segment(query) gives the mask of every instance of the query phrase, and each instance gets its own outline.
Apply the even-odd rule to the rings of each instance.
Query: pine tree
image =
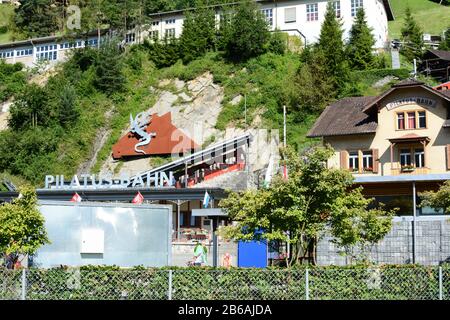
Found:
[[[252,57],[255,57],[265,52],[266,48],[265,48],[270,36],[267,21],[254,2],[249,1],[245,1],[238,6],[231,20],[230,33],[225,46],[225,52],[228,59],[235,61],[245,61]]]
[[[420,27],[417,23],[412,15],[411,11],[409,7],[407,7],[405,13],[405,21],[401,31],[402,40],[403,44],[401,49],[401,53],[411,62],[414,58],[420,58],[423,52],[422,49],[424,44],[423,41],[423,33]]]
[[[211,8],[207,7],[201,2],[199,2],[195,11],[191,12],[187,12],[183,25],[183,29],[180,41],[180,46],[183,62],[187,63],[205,54],[207,51],[215,49],[216,36],[215,32],[215,16],[214,12]]]
[[[343,35],[342,22],[336,18],[334,7],[331,2],[328,2],[327,8],[324,21],[321,27],[321,30],[317,48],[322,52],[329,77],[328,80],[330,81],[336,97],[340,94],[348,79],[349,75],[349,71],[348,64],[346,60],[345,49],[343,39]]]
[[[450,25],[445,32],[444,34],[444,38],[440,44],[439,49],[442,50],[446,50],[450,51]]]
[[[374,66],[375,61],[374,56],[372,53],[372,49],[375,44],[375,40],[372,34],[372,29],[368,26],[365,15],[365,12],[363,8],[359,8],[356,14],[356,18],[354,22],[350,31],[350,36],[349,41],[347,47],[347,55],[350,66],[353,69],[360,70],[364,70],[369,69]]]

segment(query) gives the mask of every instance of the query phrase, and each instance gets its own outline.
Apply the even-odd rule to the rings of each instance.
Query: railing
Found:
[[[430,170],[429,168],[391,168],[390,171],[391,171],[391,175],[406,175],[404,174],[416,175],[429,174]]]
[[[0,270],[0,299],[45,300],[170,300],[199,299],[203,300],[246,299],[257,300],[272,299],[295,300],[365,300],[450,300],[450,266],[440,267],[405,266],[386,266],[368,268],[356,267],[316,267],[308,269],[245,269],[233,268],[229,270],[222,269],[191,268],[170,270],[166,269],[120,269],[91,267],[59,269]]]

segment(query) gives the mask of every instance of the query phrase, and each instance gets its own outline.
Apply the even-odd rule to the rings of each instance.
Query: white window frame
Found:
[[[405,148],[400,150],[400,164],[401,166],[408,166],[412,165],[412,159],[411,150]],[[403,161],[401,160],[404,158],[407,160],[407,157],[409,157],[409,163],[407,163],[407,161],[404,162],[406,163],[403,165],[402,164]],[[408,150],[407,152],[403,152],[403,150]]]
[[[357,151],[352,151],[354,152],[349,152],[348,160],[349,162],[349,169],[353,171],[359,171],[359,152]]]
[[[271,8],[267,8],[269,9],[262,9],[261,11],[265,17],[267,22],[269,26],[273,26],[273,9]]]
[[[363,170],[368,171],[373,171],[373,156],[372,151],[363,151],[362,154]],[[370,162],[372,162],[372,164],[370,167]]]
[[[354,17],[355,17],[357,12],[359,8],[364,7],[364,5],[363,0],[351,0],[351,16]]]
[[[415,167],[418,168],[424,168],[425,166],[425,153],[423,148],[414,148],[414,155]],[[417,157],[416,159],[417,154],[419,157],[419,163],[417,163]]]
[[[335,11],[335,14],[336,18],[341,18],[341,5],[340,1],[333,1],[333,7]]]
[[[309,22],[318,21],[318,3],[309,3],[311,4],[306,4],[306,9],[307,19],[305,19]]]

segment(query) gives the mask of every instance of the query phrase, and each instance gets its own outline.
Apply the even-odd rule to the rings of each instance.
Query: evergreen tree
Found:
[[[369,69],[374,66],[375,61],[374,56],[372,53],[372,49],[375,44],[375,40],[372,34],[372,29],[368,25],[366,19],[364,10],[361,6],[357,11],[356,17],[354,22],[350,31],[350,36],[349,41],[347,47],[347,55],[350,66],[353,69],[360,70],[364,70]]]
[[[450,51],[450,25],[445,32],[444,34],[444,38],[440,44],[439,49],[442,50],[446,50]]]
[[[230,33],[226,40],[225,50],[226,56],[229,60],[238,61],[244,61],[248,59],[259,55],[265,52],[266,48],[265,48],[270,36],[267,22],[265,18],[254,2],[246,1],[237,6],[236,11],[231,20]]]
[[[420,27],[417,23],[412,15],[411,11],[409,7],[407,7],[405,13],[405,19],[404,24],[401,30],[402,42],[403,42],[401,52],[410,62],[415,58],[420,58],[423,52],[422,49],[424,44],[423,41],[423,33]]]
[[[96,76],[95,83],[96,88],[105,93],[110,94],[123,89],[125,82],[125,78],[122,72],[122,57],[119,51],[117,44],[113,42],[104,44],[99,51],[98,57],[95,63],[95,72]]]
[[[28,38],[48,36],[56,32],[59,28],[57,17],[58,16],[57,7],[54,0],[25,0],[21,1],[21,5],[16,8],[13,23],[15,33],[19,35],[19,38]]]
[[[196,11],[187,12],[183,25],[183,29],[180,41],[180,48],[183,62],[187,63],[205,54],[207,51],[215,49],[216,36],[215,31],[215,16],[214,11],[210,8],[205,6],[202,2],[198,2]]]
[[[349,75],[349,70],[347,60],[346,62],[345,49],[343,39],[343,35],[342,22],[336,18],[334,7],[331,2],[329,2],[327,8],[324,21],[321,27],[321,30],[317,48],[322,52],[324,59],[328,75],[328,80],[332,86],[335,95],[339,95],[347,82]]]

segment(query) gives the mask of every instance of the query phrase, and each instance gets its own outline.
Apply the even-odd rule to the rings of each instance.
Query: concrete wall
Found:
[[[450,217],[437,216],[435,217],[417,217],[416,244],[416,263],[426,265],[437,265],[442,262],[450,262]],[[375,245],[371,253],[371,258],[375,263],[384,264],[405,264],[412,263],[413,259],[413,217],[395,217],[393,221],[393,228],[389,233],[379,244]],[[345,265],[349,263],[349,259],[339,253],[341,249],[331,242],[332,238],[327,234],[319,242],[317,248],[317,263],[320,265]]]

